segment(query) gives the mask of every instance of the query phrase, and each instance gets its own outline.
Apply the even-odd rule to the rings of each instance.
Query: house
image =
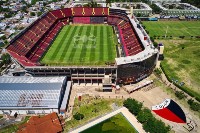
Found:
[[[42,117],[38,116],[33,116],[30,118],[28,122],[20,126],[18,131],[16,132],[19,133],[61,133],[63,131],[62,124],[58,116],[55,112],[52,113]]]

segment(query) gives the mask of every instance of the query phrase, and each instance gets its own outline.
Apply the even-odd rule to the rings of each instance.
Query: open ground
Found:
[[[200,48],[199,43],[200,45],[200,40],[161,40],[159,41],[163,42],[165,45],[166,43],[164,53],[165,58],[163,62],[162,63],[163,68],[164,66],[165,71],[170,78],[176,80],[178,80],[178,83],[183,82],[184,82],[186,87],[195,93],[198,94],[199,99],[200,97],[200,72],[200,64],[199,60],[200,56]]]
[[[116,56],[116,50],[115,46],[117,43],[116,39],[116,35],[113,32],[112,26],[104,25],[66,25],[68,26],[64,26],[45,55],[43,57],[40,62],[47,65],[53,65],[66,66],[66,65],[70,66],[75,65],[79,66],[86,65],[105,65],[106,62],[113,63]]]
[[[150,36],[156,36],[156,42],[161,43],[163,43],[165,48],[164,53],[165,60],[161,63],[166,73],[170,79],[178,80],[176,81],[179,83],[183,82],[185,83],[184,87],[185,87],[190,91],[197,97],[200,99],[200,82],[199,84],[200,78],[200,64],[199,60],[200,56],[200,49],[199,42],[200,44],[200,39],[196,38],[197,35],[198,36],[200,36],[200,21],[164,21],[152,22],[144,21],[143,24],[149,32]],[[170,39],[163,39],[162,35],[163,36],[164,36],[166,32],[167,27],[168,25],[167,35],[173,37]],[[180,40],[179,36],[185,36],[185,38]],[[160,36],[159,40],[158,36]],[[191,37],[192,36],[196,36],[195,37]]]
[[[68,115],[71,116],[71,113],[74,114],[77,112],[81,111],[81,114],[83,110],[81,108],[90,108],[90,104],[84,104],[87,106],[81,105],[81,106],[77,108],[77,106],[72,106],[77,105],[77,101],[75,99],[75,104],[74,103],[74,98],[81,94],[85,95],[86,94],[92,97],[96,97],[98,99],[93,98],[89,100],[93,105],[91,107],[95,104],[92,103],[96,103],[97,106],[100,100],[101,101],[111,101],[106,105],[110,105],[113,103],[119,103],[123,102],[120,100],[123,100],[130,97],[135,99],[143,103],[144,106],[150,109],[151,109],[152,106],[159,104],[165,100],[167,98],[172,99],[178,103],[181,107],[185,113],[187,118],[191,119],[196,124],[200,123],[199,114],[198,112],[193,112],[195,111],[190,110],[189,106],[185,100],[178,100],[175,95],[173,91],[162,83],[154,76],[153,75],[148,78],[154,80],[154,85],[149,87],[149,86],[146,87],[130,94],[129,94],[122,89],[121,89],[119,94],[116,94],[114,90],[112,91],[114,92],[100,92],[95,90],[95,88],[102,87],[97,85],[90,86],[86,86],[82,85],[78,86],[74,85],[71,92],[68,109],[70,108],[70,111]],[[66,129],[74,128],[89,121],[94,120],[98,115],[93,116],[91,111],[93,110],[87,110],[87,117],[90,111],[91,117],[90,117],[86,120],[76,121],[72,118],[71,120],[66,122]],[[178,124],[164,119],[154,114],[156,117],[172,127],[172,133],[173,131],[177,132],[185,133],[189,132],[182,126],[188,127],[187,126],[186,124]],[[109,112],[112,110],[105,110],[104,103],[101,109],[104,115],[105,112]],[[200,125],[193,130],[195,132],[199,130]],[[124,87],[130,88],[133,86],[131,85],[127,86]],[[97,113],[102,115],[101,111]],[[81,110],[79,110],[80,107]]]

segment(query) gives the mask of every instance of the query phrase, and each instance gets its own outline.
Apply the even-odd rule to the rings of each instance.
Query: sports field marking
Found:
[[[200,36],[200,21],[159,21],[155,22],[149,21],[142,21],[143,25],[145,26],[147,31],[149,31],[150,36],[164,36],[167,29],[167,36],[179,37],[180,36]],[[168,26],[168,30],[167,28]]]
[[[47,65],[57,65],[61,66],[72,65],[105,65],[106,62],[109,62],[114,63],[116,55],[116,50],[115,45],[117,44],[115,40],[116,40],[116,36],[113,32],[112,27],[107,25],[67,25],[66,27],[65,25],[55,39],[53,43],[41,60],[41,63],[43,63]]]

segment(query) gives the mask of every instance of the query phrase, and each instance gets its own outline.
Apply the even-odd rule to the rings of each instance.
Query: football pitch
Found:
[[[95,65],[100,65],[104,66],[106,62],[107,63],[114,63],[114,60],[116,56],[116,48],[117,40],[116,36],[113,32],[112,26],[104,25],[68,25],[63,27],[46,53],[42,58],[40,62],[43,64],[53,66],[71,66],[76,65],[74,66],[90,65],[94,66]]]
[[[155,21],[142,21],[143,25],[145,26],[147,31],[149,31],[149,35],[153,37],[154,36],[165,36],[165,33],[168,36],[176,37],[183,36],[200,36],[200,21]]]
[[[168,31],[167,36],[171,35],[174,37],[170,39],[159,38],[157,37],[155,41],[158,43],[163,43],[165,48],[164,53],[164,59],[161,63],[163,68],[168,76],[171,80],[173,79],[177,81],[177,85],[178,84],[182,82],[186,83],[183,86],[185,89],[199,99],[200,99],[200,93],[199,89],[200,83],[200,64],[199,60],[200,56],[200,39],[195,37],[196,36],[200,36],[200,21],[157,21],[159,22],[142,21],[143,25],[145,25],[151,36],[161,36],[165,34],[165,30],[168,25]],[[180,36],[184,36],[188,38],[186,38],[182,39],[178,37]],[[191,36],[195,36],[193,37],[191,39]]]

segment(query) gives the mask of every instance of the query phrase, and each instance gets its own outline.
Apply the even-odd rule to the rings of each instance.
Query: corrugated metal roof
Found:
[[[60,90],[62,83],[0,83],[0,90],[53,90],[57,89],[55,90]]]
[[[71,85],[71,81],[69,81],[68,80],[67,85],[63,99],[60,109],[61,110],[65,110],[66,108],[69,96]]]
[[[65,79],[65,77],[33,77],[29,78],[25,77],[0,77],[0,109],[13,108],[58,108],[58,104],[60,99],[61,88]]]
[[[21,76],[17,77],[0,77],[0,83],[59,83],[63,82],[63,81],[65,77],[30,77]]]

